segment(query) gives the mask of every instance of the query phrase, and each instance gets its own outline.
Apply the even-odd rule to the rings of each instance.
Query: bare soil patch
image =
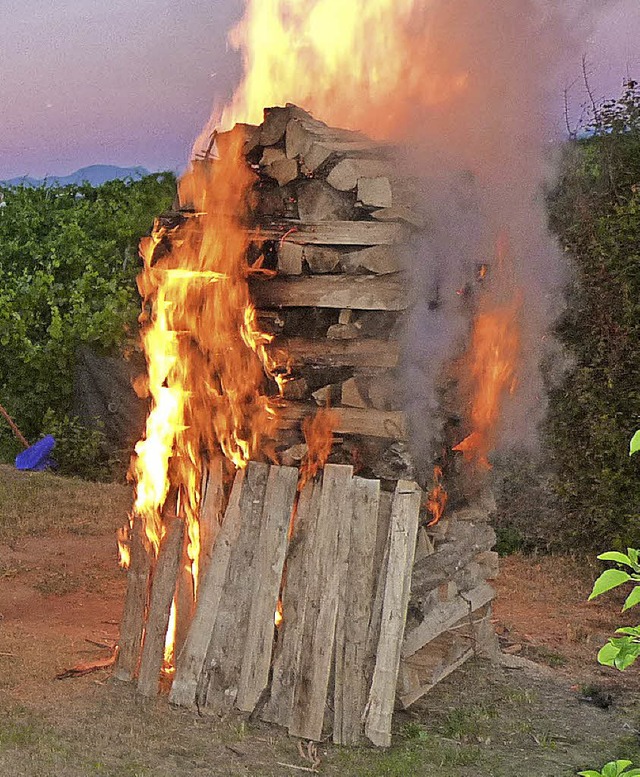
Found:
[[[143,703],[129,686],[111,681],[108,670],[69,680],[54,680],[55,676],[76,663],[105,657],[109,652],[94,643],[109,645],[116,638],[126,579],[117,566],[114,531],[125,520],[131,494],[125,486],[92,484],[45,475],[24,475],[0,466],[0,709],[0,775],[11,777],[147,777],[204,777],[210,775],[304,775],[294,766],[310,766],[298,750],[298,743],[278,730],[237,716],[221,721],[170,708],[165,699]],[[596,650],[623,619],[619,613],[620,598],[585,603],[596,568],[564,557],[529,558],[513,556],[503,560],[494,621],[503,647],[513,655],[536,660],[542,668],[508,670],[479,660],[467,664],[408,712],[396,715],[394,745],[387,753],[368,748],[339,749],[327,744],[319,746],[320,774],[401,777],[408,775],[559,777],[624,756],[640,762],[638,672],[632,668],[625,676],[595,664]],[[585,699],[586,691],[598,702],[612,700],[606,710]]]

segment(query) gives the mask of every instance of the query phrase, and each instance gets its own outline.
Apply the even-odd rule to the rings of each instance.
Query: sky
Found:
[[[226,99],[240,75],[239,56],[226,45],[227,31],[242,14],[243,0],[29,0],[0,0],[0,180],[18,176],[64,175],[89,164],[141,165],[154,170],[183,168],[193,141],[209,117],[214,102]],[[601,14],[585,49],[590,83],[596,96],[616,97],[625,76],[640,78],[640,0],[610,0]],[[586,97],[581,80],[581,64],[579,56],[567,80],[573,121]]]

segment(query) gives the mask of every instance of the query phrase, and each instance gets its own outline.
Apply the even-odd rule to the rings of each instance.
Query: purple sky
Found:
[[[226,97],[239,74],[238,56],[226,49],[226,31],[241,14],[243,0],[29,0],[3,0],[0,21],[0,179],[21,175],[65,174],[88,164],[143,165],[153,170],[178,168],[184,164],[192,142],[210,114],[213,100]],[[595,95],[615,96],[626,74],[640,78],[640,0],[612,0],[586,50]],[[579,82],[571,90],[575,106],[585,99]],[[580,61],[577,57],[574,78],[580,77]]]

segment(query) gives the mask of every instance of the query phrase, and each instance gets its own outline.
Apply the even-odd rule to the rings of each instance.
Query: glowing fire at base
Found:
[[[427,496],[427,508],[432,517],[431,521],[426,525],[435,526],[441,518],[445,510],[448,500],[448,495],[442,483],[443,476],[443,472],[441,467],[435,465],[433,473],[433,484]]]

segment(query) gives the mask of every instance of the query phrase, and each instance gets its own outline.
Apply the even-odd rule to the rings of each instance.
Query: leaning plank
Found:
[[[391,741],[391,725],[406,617],[410,591],[411,571],[414,557],[422,492],[416,483],[399,480],[394,496],[389,537],[389,553],[382,613],[382,620],[375,667],[366,711],[365,734],[376,746],[388,747]]]
[[[245,475],[245,470],[239,470],[236,475],[223,522],[211,554],[211,560],[200,585],[195,614],[183,648],[177,658],[176,672],[169,697],[171,703],[181,706],[190,706],[195,703],[198,681],[202,672],[206,654],[216,617],[232,551],[235,545],[241,525],[240,498]]]
[[[201,504],[199,520],[200,536],[200,545],[201,549],[199,557],[198,576],[198,588],[202,584],[211,559],[224,514],[225,500],[223,473],[223,458],[219,457],[210,462],[210,463],[203,479],[204,491]]]
[[[183,546],[178,571],[176,589],[174,600],[175,614],[175,636],[173,648],[173,655],[174,659],[183,647],[195,609],[195,592],[192,561],[189,557],[189,547],[192,541],[189,524],[185,523],[185,529],[183,533]]]
[[[319,512],[322,486],[318,478],[308,482],[300,494],[286,561],[282,600],[283,620],[280,627],[273,665],[272,679],[269,699],[261,715],[261,719],[287,728],[291,722],[294,688],[301,656],[301,648],[311,562],[314,557],[316,524]]]
[[[397,222],[363,221],[345,221],[306,223],[294,219],[290,219],[269,224],[249,232],[250,239],[255,241],[278,240],[285,237],[288,242],[304,244],[353,245],[363,246],[370,245],[388,245],[406,242],[412,232],[411,228]]]
[[[370,408],[357,408],[337,407],[331,409],[335,419],[334,431],[343,434],[350,434],[393,439],[406,439],[408,435],[408,423],[405,413],[398,411],[381,411]],[[295,426],[308,415],[316,412],[317,408],[302,403],[286,402],[279,410],[279,424],[284,428]]]
[[[276,338],[270,347],[271,352],[275,355],[281,350],[292,366],[302,366],[309,365],[327,367],[335,367],[344,366],[389,368],[397,366],[399,359],[399,346],[397,342],[372,339],[346,340],[308,340],[300,338]]]
[[[150,563],[150,557],[144,545],[143,536],[144,529],[142,520],[138,515],[134,516],[131,538],[131,559],[127,579],[127,590],[120,632],[118,654],[115,665],[114,676],[118,680],[131,681],[135,676],[140,656],[140,650],[144,628],[145,612],[148,594]]]
[[[375,578],[374,562],[376,546],[376,536],[380,498],[380,481],[354,478],[354,495],[349,550],[348,565],[341,590],[337,625],[336,630],[334,712],[333,741],[338,744],[357,744],[361,740],[364,730],[362,719],[367,699],[370,677],[367,670],[367,635],[371,617]]]
[[[451,628],[462,618],[488,603],[495,597],[495,590],[488,584],[483,582],[472,590],[458,595],[451,602],[444,602],[434,607],[420,624],[406,635],[402,649],[402,655],[407,658],[446,630]]]
[[[165,517],[166,533],[161,543],[153,578],[148,615],[141,658],[137,689],[144,696],[151,697],[157,695],[164,654],[164,649],[171,607],[175,591],[179,565],[182,555],[184,528],[184,521],[175,515],[170,517]]]
[[[244,646],[247,638],[249,621],[249,612],[253,590],[254,564],[257,538],[260,532],[260,525],[269,470],[268,464],[250,462],[247,468],[240,502],[241,524],[237,540],[232,552],[225,582],[205,661],[204,670],[198,696],[200,708],[214,714],[222,714],[230,710],[236,699]]]
[[[244,653],[241,667],[236,705],[241,711],[252,712],[268,683],[274,635],[274,615],[277,605],[287,545],[287,539],[296,493],[299,473],[296,468],[272,466],[269,473],[253,571],[253,590],[251,596],[247,638],[243,648]]]
[[[277,277],[269,280],[255,280],[251,282],[251,290],[255,304],[259,307],[308,307],[340,309],[400,311],[406,309],[409,304],[406,278],[400,274],[379,276],[373,275],[350,275],[341,274],[335,275]]]
[[[316,536],[316,544],[307,592],[307,600],[300,662],[295,686],[293,710],[289,733],[294,736],[317,741],[321,739],[331,669],[340,584],[349,549],[350,524],[352,509],[353,479],[353,467],[329,464],[325,467]]]

